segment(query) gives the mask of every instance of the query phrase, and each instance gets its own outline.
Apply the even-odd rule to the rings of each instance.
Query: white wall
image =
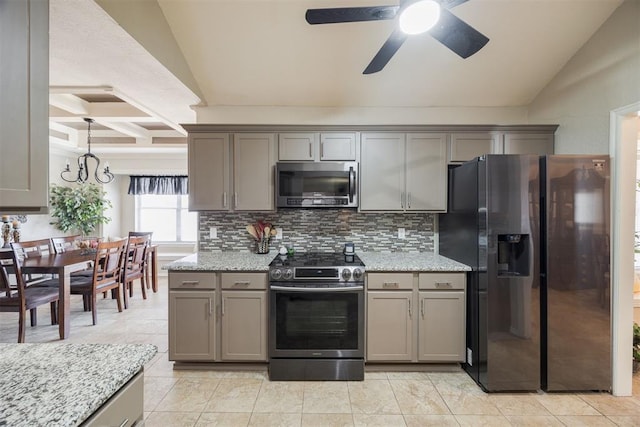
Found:
[[[571,154],[581,153],[590,154],[609,153],[609,114],[612,110],[640,101],[640,0],[626,0],[542,91],[530,105],[528,116],[529,123],[556,123],[560,125],[556,134],[556,152]]]

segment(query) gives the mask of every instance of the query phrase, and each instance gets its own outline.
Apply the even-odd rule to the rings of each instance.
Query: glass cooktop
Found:
[[[269,267],[350,267],[364,267],[365,265],[357,255],[345,255],[341,253],[307,252],[300,252],[292,255],[277,255],[269,265]]]

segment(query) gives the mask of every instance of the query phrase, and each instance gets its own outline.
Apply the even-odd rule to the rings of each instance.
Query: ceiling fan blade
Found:
[[[432,36],[461,57],[466,58],[474,54],[484,47],[489,40],[488,38],[460,19],[444,8],[441,11],[440,19],[434,28],[428,31]]]
[[[362,74],[371,74],[379,71],[383,69],[387,63],[401,46],[408,36],[399,29],[395,29],[372,60]]]
[[[450,9],[464,3],[468,1],[469,0],[440,0],[440,4],[442,8],[449,9]]]
[[[382,20],[392,19],[396,16],[399,6],[373,6],[371,7],[355,7],[337,8],[315,9],[308,9],[305,15],[306,21],[310,24],[324,24],[333,23],[356,22]]]

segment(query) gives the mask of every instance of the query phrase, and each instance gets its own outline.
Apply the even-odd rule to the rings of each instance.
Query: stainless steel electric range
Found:
[[[294,255],[276,256],[269,266],[269,376],[271,380],[364,380],[364,264],[357,255],[344,255],[340,253],[298,253]]]

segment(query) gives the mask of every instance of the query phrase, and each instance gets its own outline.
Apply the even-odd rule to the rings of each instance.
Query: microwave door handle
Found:
[[[352,203],[355,192],[355,172],[353,167],[350,167],[349,172],[349,202]]]

